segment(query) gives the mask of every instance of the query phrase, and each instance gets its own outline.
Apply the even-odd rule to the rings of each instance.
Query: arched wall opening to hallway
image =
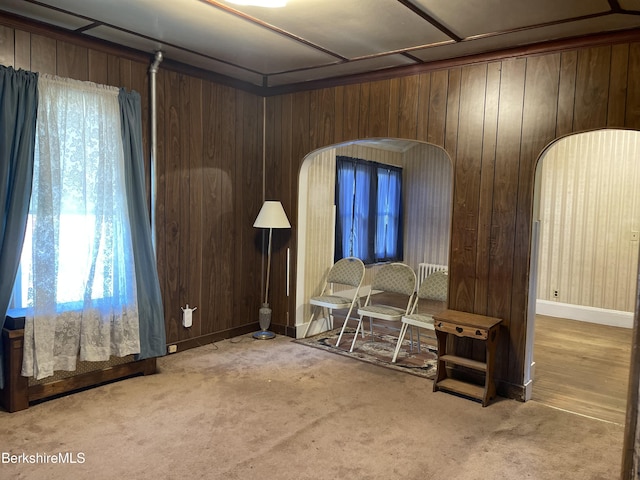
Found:
[[[525,376],[527,397],[560,408],[618,423],[624,423],[629,369],[628,356],[632,343],[636,293],[640,222],[640,165],[637,160],[640,153],[640,131],[604,129],[575,134],[558,139],[548,146],[540,156],[536,169],[531,249]],[[587,331],[597,331],[621,340],[625,355],[616,363],[595,345],[585,354],[584,365],[594,365],[592,388],[584,387],[577,371],[561,382],[556,379],[572,367],[561,362],[570,361],[569,344],[555,364],[536,362],[536,330],[546,343],[538,346],[539,351],[548,354],[549,327],[542,331],[536,328],[536,315],[541,315],[539,325],[565,325],[585,332],[583,342],[587,341]],[[598,381],[599,364],[612,377],[623,378],[615,385],[604,385]],[[544,383],[554,377],[553,386]],[[555,397],[547,392],[553,390]]]

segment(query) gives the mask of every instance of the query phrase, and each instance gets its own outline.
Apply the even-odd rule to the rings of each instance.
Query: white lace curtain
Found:
[[[45,75],[40,75],[35,164],[29,224],[31,243],[25,242],[25,249],[31,250],[30,265],[26,265],[23,251],[22,273],[30,277],[22,374],[40,379],[53,374],[54,370],[75,370],[77,359],[93,361],[108,360],[111,355],[123,356],[140,352],[138,312],[135,277],[124,175],[124,162],[117,88]]]

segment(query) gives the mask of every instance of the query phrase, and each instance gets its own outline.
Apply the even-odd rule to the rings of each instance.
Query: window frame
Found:
[[[334,202],[336,207],[334,251],[334,261],[350,256],[357,256],[367,265],[397,261],[403,261],[404,223],[403,192],[403,168],[398,166],[341,155],[336,155],[335,195]],[[397,222],[397,229],[395,241],[396,248],[394,254],[386,254],[386,249],[380,249],[378,245],[378,223],[381,216],[379,201],[379,176],[382,171],[393,171],[398,179],[397,208],[394,212]],[[348,220],[349,211],[342,212],[340,199],[343,192],[343,182],[340,178],[341,170],[341,164],[353,164],[353,204],[351,208],[351,221]],[[363,221],[359,216],[365,208],[367,212],[365,229],[360,228],[361,233],[366,230],[364,237],[357,239],[367,247],[355,248],[357,231],[356,224]],[[361,206],[357,206],[358,180],[368,179],[363,196],[368,197],[368,202],[363,202]],[[348,229],[350,237],[349,246],[345,249],[344,231]],[[379,257],[380,250],[384,250],[385,255]],[[385,233],[384,243],[388,243],[388,239]],[[343,222],[342,216],[347,216],[347,220]],[[386,213],[382,212],[384,218],[389,217]],[[343,230],[343,223],[348,226]]]

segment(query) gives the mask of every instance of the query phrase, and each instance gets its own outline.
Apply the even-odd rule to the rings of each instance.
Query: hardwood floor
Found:
[[[532,400],[537,402],[580,414],[623,425],[625,420],[632,337],[632,329],[613,327],[566,319],[537,315],[535,327],[534,352],[535,369],[533,380]]]

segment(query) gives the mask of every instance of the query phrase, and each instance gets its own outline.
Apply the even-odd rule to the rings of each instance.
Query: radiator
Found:
[[[418,280],[419,284],[428,276],[435,272],[440,271],[448,271],[448,265],[441,265],[429,263],[420,263],[418,267]]]

